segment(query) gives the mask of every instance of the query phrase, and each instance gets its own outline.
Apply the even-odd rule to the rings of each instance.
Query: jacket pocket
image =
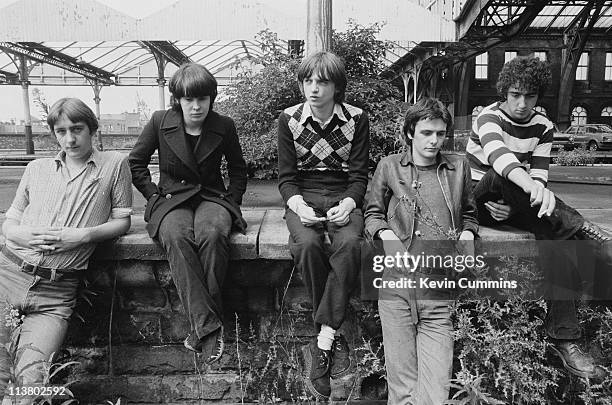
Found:
[[[145,222],[149,222],[153,209],[153,208],[159,200],[160,199],[160,195],[158,194],[153,197],[149,199],[146,205],[144,215],[144,220]]]

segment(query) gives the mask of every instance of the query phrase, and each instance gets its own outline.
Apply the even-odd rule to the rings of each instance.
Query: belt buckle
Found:
[[[37,275],[37,272],[38,266],[25,262],[27,261],[22,261],[22,262],[20,266],[21,271],[27,274],[36,275]]]

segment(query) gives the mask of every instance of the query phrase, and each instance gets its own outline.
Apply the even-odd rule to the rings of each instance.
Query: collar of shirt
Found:
[[[65,159],[66,154],[65,151],[61,151],[55,156],[56,166],[56,170],[58,170],[63,166],[66,164]],[[86,163],[87,166],[91,161],[95,165],[93,166],[99,167],[99,152],[94,148],[93,148],[89,158],[88,159]]]
[[[337,103],[334,104],[334,108],[331,115],[326,122],[322,122],[313,115],[309,104],[306,102],[304,105],[301,117],[299,123],[303,126],[309,117],[314,121],[318,122],[323,129],[330,123],[334,116],[336,116],[344,122],[348,122],[348,120],[344,114],[341,105]]]

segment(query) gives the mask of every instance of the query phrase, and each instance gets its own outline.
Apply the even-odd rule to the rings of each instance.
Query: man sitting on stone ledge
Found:
[[[240,207],[247,183],[247,170],[234,122],[231,118],[218,114],[213,108],[217,90],[217,80],[202,64],[190,63],[181,66],[169,81],[172,109],[155,112],[143,130],[130,154],[129,160],[134,184],[147,200],[144,216],[150,236],[158,241],[166,252],[172,276],[191,327],[191,332],[184,341],[184,346],[195,353],[203,353],[208,363],[218,361],[224,352],[224,342],[222,288],[228,268],[230,247],[229,241],[232,228],[244,232],[246,227]],[[151,157],[158,150],[160,178],[158,185],[153,182],[148,167]],[[222,159],[226,160],[229,182],[226,189],[221,172]]]
[[[593,241],[593,253],[599,264],[598,272],[610,271],[612,242],[609,234],[585,219],[576,211],[554,195],[547,187],[548,173],[554,128],[553,123],[545,116],[534,109],[551,81],[551,71],[546,63],[532,57],[517,57],[504,65],[498,77],[497,90],[503,100],[484,108],[475,122],[465,151],[471,166],[480,224],[488,226],[504,223],[533,232],[538,240],[551,240],[556,241],[573,239]],[[576,342],[581,333],[576,315],[575,302],[571,295],[561,293],[550,297],[546,326],[547,333],[553,341],[555,353],[559,356],[567,370],[579,376],[595,376],[596,369],[593,357],[581,351]],[[544,277],[553,288],[572,292],[574,275],[572,266],[559,260],[549,249],[539,249],[540,260],[544,265]],[[582,263],[578,267],[583,277],[587,266]],[[546,245],[555,249],[559,243]],[[562,264],[552,269],[553,263]],[[529,163],[529,171],[524,167]]]
[[[310,392],[317,398],[327,398],[331,395],[330,378],[340,377],[348,372],[351,366],[346,339],[335,334],[344,321],[350,293],[355,283],[360,266],[360,245],[362,240],[363,216],[361,209],[368,181],[369,127],[367,114],[362,110],[343,102],[347,81],[343,62],[334,53],[320,52],[303,59],[298,71],[298,84],[307,101],[285,110],[280,114],[278,128],[279,190],[287,206],[285,218],[291,235],[289,245],[297,269],[301,271],[308,293],[312,298],[314,322],[319,335],[303,348],[306,367],[305,383]],[[331,241],[331,256],[327,257],[324,241],[325,230]]]
[[[12,382],[17,386],[29,386],[42,382],[44,365],[61,347],[76,300],[77,290],[88,261],[98,242],[122,235],[129,230],[132,201],[131,177],[127,157],[117,152],[99,152],[92,147],[92,139],[98,127],[96,116],[88,106],[79,99],[65,98],[58,101],[51,107],[47,120],[50,129],[60,144],[61,150],[57,157],[33,160],[26,168],[2,228],[6,241],[0,253],[0,311],[8,309],[0,319],[0,398],[5,394],[4,403],[13,403],[5,391],[11,377],[11,359],[5,348],[11,339],[10,322],[5,322],[6,315],[17,329],[14,370],[17,381]]]

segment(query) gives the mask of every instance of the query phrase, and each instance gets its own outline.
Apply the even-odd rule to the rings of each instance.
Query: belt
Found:
[[[37,276],[51,281],[70,280],[75,280],[80,278],[81,272],[77,270],[61,269],[56,269],[39,266],[28,263],[15,254],[5,246],[2,246],[1,252],[5,257],[17,265],[22,272],[35,276]]]

